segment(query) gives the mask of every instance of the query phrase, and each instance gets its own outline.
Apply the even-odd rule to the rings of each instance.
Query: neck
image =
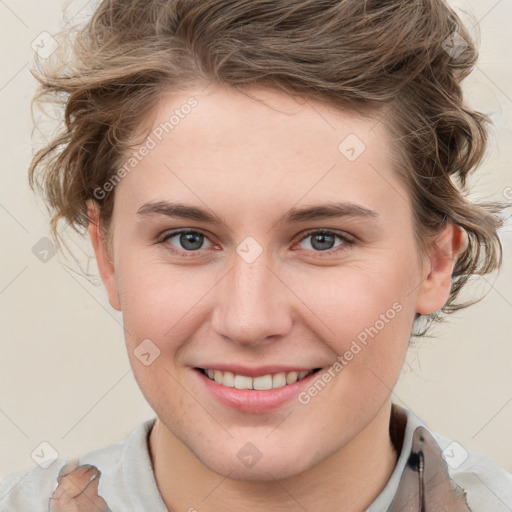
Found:
[[[362,512],[374,501],[389,480],[397,461],[397,455],[389,435],[391,404],[387,402],[371,423],[348,444],[320,463],[304,472],[282,480],[264,481],[241,481],[222,476],[207,467],[157,419],[150,435],[149,448],[156,481],[166,507],[171,512],[185,511],[210,512],[226,511],[247,512],[255,510],[282,511],[321,510],[325,512],[340,511],[340,503],[345,512]]]

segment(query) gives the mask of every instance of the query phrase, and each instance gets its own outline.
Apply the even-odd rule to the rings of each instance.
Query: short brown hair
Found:
[[[81,232],[88,224],[86,201],[93,198],[100,205],[100,220],[107,232],[112,215],[115,190],[98,200],[93,191],[111,179],[127,148],[133,147],[132,137],[143,116],[155,106],[163,90],[184,90],[199,82],[212,81],[241,89],[245,86],[264,85],[324,102],[343,110],[369,115],[379,112],[394,135],[398,150],[397,169],[410,190],[420,248],[449,221],[465,229],[469,242],[455,264],[450,296],[443,308],[429,319],[442,320],[442,313],[449,313],[477,301],[456,303],[457,296],[471,276],[487,274],[501,267],[502,250],[497,231],[503,222],[498,214],[505,206],[496,202],[477,204],[466,198],[466,179],[482,160],[486,144],[488,118],[464,105],[460,83],[471,71],[477,59],[476,47],[458,16],[441,0],[243,0],[104,0],[84,27],[64,31],[57,36],[61,46],[53,56],[33,72],[40,83],[34,103],[54,102],[65,106],[65,124],[56,137],[35,155],[29,169],[30,185],[42,190],[50,211],[53,236],[59,242],[57,226],[62,219]],[[461,41],[463,52],[449,52],[449,41]]]

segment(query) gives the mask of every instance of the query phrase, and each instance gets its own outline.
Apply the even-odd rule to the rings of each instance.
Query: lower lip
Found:
[[[199,377],[201,381],[208,391],[223,404],[230,407],[246,413],[259,413],[266,412],[278,409],[288,402],[297,397],[301,390],[309,385],[311,381],[315,379],[321,374],[322,370],[315,372],[296,382],[279,388],[267,390],[242,390],[235,388],[224,386],[210,379],[199,370],[194,369],[194,371]]]

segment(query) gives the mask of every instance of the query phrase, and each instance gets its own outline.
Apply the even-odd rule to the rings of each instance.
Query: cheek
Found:
[[[408,303],[413,299],[414,279],[413,272],[403,271],[408,268],[414,269],[410,262],[399,260],[394,255],[387,258],[380,254],[376,257],[363,262],[341,264],[339,268],[314,266],[300,270],[283,268],[280,273],[293,292],[283,303],[283,307],[298,308],[302,311],[300,321],[313,327],[313,321],[334,343],[337,354],[342,352],[347,341],[356,338],[377,323],[377,329],[389,332],[399,327],[405,316],[408,324],[410,313]],[[131,344],[139,342],[146,337],[171,341],[180,338],[180,333],[186,336],[187,324],[201,319],[196,315],[207,316],[204,309],[208,303],[210,309],[220,306],[221,296],[216,295],[216,304],[209,303],[207,296],[223,274],[210,268],[169,266],[155,261],[128,256],[118,263],[116,272],[125,328]],[[405,313],[395,315],[398,302]],[[386,329],[381,328],[381,315],[385,315]]]
[[[137,259],[128,257],[120,262],[117,279],[123,314],[123,321],[126,332],[126,337],[130,344],[139,343],[143,338],[165,339],[171,341],[179,337],[188,320],[188,315],[193,315],[194,308],[201,300],[207,288],[206,271],[198,275],[191,268],[181,269],[146,259]]]
[[[415,269],[404,261],[395,261],[392,257],[387,260],[376,259],[362,263],[351,264],[335,269],[317,269],[306,274],[290,275],[288,282],[311,310],[324,325],[330,339],[338,341],[341,349],[348,340],[356,338],[368,328],[376,325],[378,331],[395,332],[403,322],[410,327],[414,313],[411,308],[414,302]]]
[[[326,326],[322,330],[323,341],[341,358],[343,378],[338,381],[346,390],[338,396],[354,392],[363,400],[377,399],[377,395],[385,395],[392,389],[400,373],[407,351],[415,312],[414,293],[416,269],[411,262],[380,258],[369,264],[341,268],[337,273],[331,272],[328,277],[314,280],[316,287],[308,287],[307,300]]]

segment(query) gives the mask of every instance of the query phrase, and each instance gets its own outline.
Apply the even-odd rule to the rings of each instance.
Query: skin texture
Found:
[[[165,95],[141,127],[156,127],[192,96],[199,103],[117,184],[112,226],[105,243],[94,202],[89,201],[90,233],[102,278],[112,307],[123,312],[127,348],[135,378],[158,418],[149,440],[156,480],[168,510],[188,510],[193,507],[202,512],[225,510],[338,510],[341,502],[345,511],[363,511],[383,489],[397,461],[389,436],[390,398],[406,354],[415,313],[428,314],[440,308],[448,299],[454,262],[463,240],[460,230],[449,223],[432,244],[428,254],[418,254],[409,194],[391,166],[391,139],[382,123],[335,110],[323,104],[291,97],[281,92],[261,88],[250,90],[262,103],[234,89],[202,85],[185,92]],[[356,338],[396,304],[401,308],[307,405],[293,399],[271,413],[243,413],[220,403],[205,389],[195,367],[211,367],[216,362],[260,366],[275,364],[328,369]],[[278,224],[277,220],[289,209],[330,203],[351,202],[375,211],[376,217],[347,217]],[[158,201],[181,202],[208,210],[223,219],[220,225],[156,214],[137,215],[142,204]],[[198,231],[200,249],[186,251],[178,236],[162,242],[160,236],[182,227]],[[366,150],[352,162],[337,147],[352,133],[365,143]],[[235,249],[249,236],[264,250],[251,264],[241,258]],[[142,364],[133,351],[147,338],[161,351],[151,365]],[[329,229],[346,238],[335,238],[327,250],[320,250],[311,230]],[[249,468],[237,455],[250,442],[262,456]]]

